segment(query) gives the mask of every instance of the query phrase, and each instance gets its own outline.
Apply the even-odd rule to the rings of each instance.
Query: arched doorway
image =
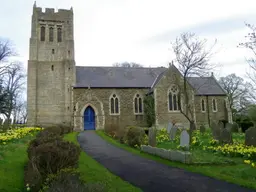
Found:
[[[95,130],[95,113],[94,109],[90,106],[89,106],[85,109],[84,114],[84,130]]]

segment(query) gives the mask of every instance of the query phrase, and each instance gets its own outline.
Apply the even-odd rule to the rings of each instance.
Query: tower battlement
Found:
[[[60,124],[66,124],[71,125],[72,119],[72,106],[71,87],[74,83],[75,79],[75,66],[74,47],[73,24],[73,10],[60,9],[56,12],[54,8],[47,8],[43,11],[41,7],[37,7],[34,2],[31,24],[31,34],[29,47],[29,51],[27,87],[27,95],[28,121],[28,125],[33,126],[38,125],[45,126]]]
[[[60,16],[64,16],[73,15],[73,10],[72,6],[70,9],[59,9],[55,10],[54,8],[44,8],[44,9],[41,7],[37,7],[36,3],[35,1],[33,8],[33,12],[35,15],[35,13],[40,16],[49,16],[49,15],[57,17]]]

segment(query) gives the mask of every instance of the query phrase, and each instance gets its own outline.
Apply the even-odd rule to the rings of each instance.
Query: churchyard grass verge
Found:
[[[82,151],[80,155],[79,161],[78,164],[78,170],[80,173],[81,178],[84,182],[89,183],[96,184],[104,186],[104,191],[111,192],[119,191],[120,192],[125,192],[129,191],[134,192],[141,192],[141,190],[118,177],[118,176],[114,175],[111,173],[104,167],[84,152]],[[77,145],[79,145],[77,141],[77,137],[78,133],[77,132],[73,132],[64,136],[64,140],[66,140],[74,143]]]
[[[110,143],[114,145],[124,149],[134,154],[136,154],[145,158],[151,159],[164,164],[174,167],[182,168],[189,171],[198,173],[218,179],[243,186],[249,188],[256,189],[256,168],[252,168],[251,162],[246,161],[241,157],[236,157],[224,156],[218,153],[214,153],[211,151],[200,149],[200,147],[206,146],[206,142],[208,146],[218,146],[217,142],[213,140],[209,140],[209,130],[204,135],[200,136],[195,131],[194,142],[194,147],[191,147],[190,149],[193,155],[193,160],[197,162],[197,164],[188,165],[163,159],[159,157],[141,152],[139,148],[132,148],[125,144],[121,144],[115,139],[106,134],[104,131],[97,131],[97,134]],[[158,144],[157,147],[168,149],[178,149],[179,143],[175,141],[176,142],[170,143],[168,135],[162,133],[166,131],[162,129],[162,130],[158,132],[157,137]],[[242,143],[242,135],[238,135],[233,137],[235,141],[237,139],[237,143]]]
[[[5,133],[0,133],[0,191],[13,192],[19,192],[24,191],[24,166],[28,159],[26,151],[29,141],[33,139],[35,134],[38,132],[39,128],[21,128],[17,129],[13,129]]]

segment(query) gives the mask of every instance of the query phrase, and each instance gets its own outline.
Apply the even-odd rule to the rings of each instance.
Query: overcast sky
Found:
[[[38,0],[36,5],[44,8],[47,7],[68,9],[72,6],[74,11],[75,29],[75,56],[77,65],[92,66],[109,66],[113,63],[127,61],[140,63],[146,66],[168,66],[168,62],[173,58],[170,48],[170,42],[174,40],[176,36],[183,32],[189,31],[194,32],[202,38],[208,38],[211,45],[217,38],[216,53],[212,61],[220,66],[215,71],[218,76],[233,73],[243,76],[248,69],[245,58],[249,56],[249,52],[241,48],[237,48],[238,43],[244,40],[244,37],[248,31],[244,24],[245,21],[256,25],[256,0],[228,0],[224,1],[216,0],[212,1],[194,0],[91,0]],[[28,44],[30,35],[33,0],[10,0],[1,2],[0,21],[0,37],[8,38],[14,43],[19,54],[19,60],[23,62],[26,68],[28,58],[29,50]]]

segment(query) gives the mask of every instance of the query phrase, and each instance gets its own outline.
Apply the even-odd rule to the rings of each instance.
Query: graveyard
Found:
[[[130,139],[120,136],[125,133],[119,129],[110,131],[109,130],[101,131],[97,131],[98,135],[114,145],[115,145],[137,155],[163,163],[173,167],[178,167],[187,170],[230,182],[244,186],[256,189],[256,147],[255,143],[256,133],[256,128],[252,127],[248,129],[245,133],[242,133],[240,129],[236,123],[232,124],[215,123],[209,128],[202,126],[198,129],[194,130],[190,138],[189,134],[189,130],[182,127],[175,126],[170,123],[164,128],[159,129],[153,128],[149,128],[143,139]],[[138,135],[140,127],[131,127],[126,130],[128,132],[133,129],[134,133],[132,135],[136,138],[136,132]]]

